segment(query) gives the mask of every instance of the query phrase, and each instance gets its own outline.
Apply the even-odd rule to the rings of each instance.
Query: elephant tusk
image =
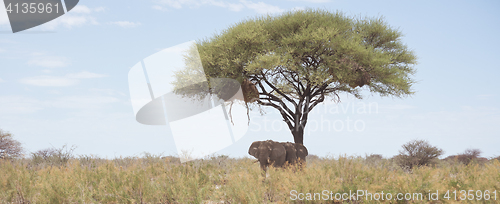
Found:
[[[257,160],[252,163],[256,163],[260,161],[258,160]]]

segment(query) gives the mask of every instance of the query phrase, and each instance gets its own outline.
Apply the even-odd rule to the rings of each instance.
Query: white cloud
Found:
[[[156,5],[152,6],[153,9],[163,11],[169,10],[163,6],[176,9],[180,9],[186,7],[192,8],[196,8],[205,5],[207,5],[219,7],[226,8],[232,11],[240,11],[245,8],[251,9],[258,13],[264,14],[269,13],[279,13],[285,11],[277,6],[270,5],[263,2],[259,2],[255,3],[251,1],[241,0],[237,3],[229,3],[224,1],[212,0],[160,0],[155,2],[161,5]]]
[[[222,2],[224,1],[207,0],[206,3],[210,5],[216,6],[218,7],[227,8],[232,11],[239,11],[243,9],[244,7],[244,5],[240,4],[230,3]]]
[[[116,103],[121,101],[117,97],[98,95],[93,94],[91,95],[83,95],[67,96],[49,99],[50,100],[40,100],[23,96],[0,96],[0,115],[11,114],[28,114],[37,112],[37,111],[49,108],[76,109],[81,109],[86,111],[105,108],[105,106],[111,104]]]
[[[92,93],[96,93],[100,95],[117,96],[126,96],[128,95],[122,92],[118,91],[117,91],[113,89],[104,89],[96,88],[92,88],[88,90]],[[128,100],[127,101],[128,103]]]
[[[245,7],[246,7],[253,10],[258,13],[262,14],[275,13],[280,13],[284,11],[284,10],[276,6],[274,6],[261,2],[256,3],[249,1],[245,0],[241,0],[239,1],[245,5]]]
[[[40,30],[47,30],[51,31],[56,29],[61,26],[68,28],[71,28],[79,26],[88,25],[99,25],[95,17],[90,14],[103,11],[106,9],[104,7],[90,8],[84,5],[77,5],[69,12],[62,16],[40,26]]]
[[[105,77],[105,75],[88,72],[85,71],[83,72],[68,74],[64,76],[49,76],[45,75],[32,77],[27,77],[20,80],[20,82],[24,84],[36,86],[53,87],[60,87],[71,86],[75,85],[79,83],[81,78],[82,79],[99,78]]]
[[[21,96],[0,96],[0,113],[3,114],[11,113],[15,114],[32,113],[37,111],[43,109],[43,104],[38,100],[30,98],[23,97]]]
[[[111,22],[111,24],[121,26],[119,27],[127,28],[131,28],[136,27],[142,24],[138,22],[122,21],[117,21],[115,22]]]
[[[62,24],[69,28],[75,26],[79,26],[91,21],[93,21],[94,20],[90,17],[84,16],[75,16],[69,15],[64,18],[61,18],[61,24]]]
[[[42,25],[40,29],[45,30],[54,30],[60,26],[65,26],[63,27],[69,28],[86,25],[89,24],[93,25],[97,25],[99,24],[95,19],[94,17],[85,15],[71,15],[70,13],[62,16],[47,23],[43,25]]]
[[[80,79],[97,78],[101,78],[106,76],[107,75],[98,74],[85,71],[83,72],[72,74],[68,74],[67,77],[70,78]]]
[[[163,7],[159,5],[153,5],[152,8],[156,10],[163,11],[168,11],[168,9]]]
[[[46,57],[41,56],[43,57],[36,57],[36,58],[29,61],[28,62],[29,65],[33,65],[38,66],[50,68],[64,67],[68,65],[69,64],[65,58],[57,57],[50,57],[44,56]]]
[[[288,0],[291,1],[300,2],[315,3],[327,3],[332,1],[330,0]]]
[[[107,10],[103,7],[98,7],[93,10],[96,12],[101,12]]]
[[[21,83],[29,85],[37,86],[58,87],[70,86],[74,85],[78,83],[78,80],[76,79],[65,77],[51,76],[47,76],[43,76],[27,77],[20,80]]]
[[[244,6],[240,4],[235,4],[229,3],[224,6],[221,7],[227,8],[232,11],[236,11],[235,12],[242,10],[244,7]]]
[[[105,8],[103,7],[98,7],[93,9],[88,7],[84,5],[78,5],[74,7],[70,12],[74,13],[87,14],[94,12],[101,12],[105,10]]]
[[[182,4],[197,4],[197,1],[187,0],[161,0],[160,3],[168,6],[174,8],[178,9],[182,8]]]
[[[397,110],[401,110],[414,109],[418,107],[415,106],[403,104],[392,104],[390,105],[379,105],[380,109]]]
[[[0,83],[1,83],[6,81],[1,78],[0,79]]]
[[[78,5],[74,7],[70,12],[77,13],[82,13],[87,14],[92,12],[92,10],[86,6],[84,5]]]
[[[209,5],[226,8],[229,8],[230,10],[237,11],[241,10],[244,6],[242,4],[228,3],[223,1],[211,0],[160,0],[156,2],[171,8],[180,9],[184,7],[185,6],[192,8],[196,8],[203,5]],[[160,6],[156,5],[152,8],[158,10],[164,10],[166,9]]]
[[[101,107],[104,105],[118,102],[121,101],[117,98],[108,96],[65,96],[67,97],[62,97],[55,100],[56,101],[51,101],[50,105],[53,107],[60,108],[82,109],[87,109],[91,108],[92,109]]]

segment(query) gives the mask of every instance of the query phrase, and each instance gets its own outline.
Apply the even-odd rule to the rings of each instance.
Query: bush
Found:
[[[459,162],[464,164],[467,165],[473,162],[485,163],[483,162],[487,161],[487,159],[480,156],[482,152],[481,150],[477,149],[467,149],[461,154],[448,156],[448,157],[444,159],[447,160],[455,159]]]
[[[375,161],[382,160],[383,158],[383,156],[379,154],[369,154],[371,155],[366,155],[365,158],[365,160],[371,161]]]
[[[68,149],[66,145],[64,145],[60,148],[53,148],[55,147],[39,150],[35,152],[31,153],[33,163],[36,165],[46,164],[47,165],[54,166],[58,166],[65,165],[69,160],[74,158],[73,154],[73,150],[77,148],[73,146],[72,147]]]
[[[477,149],[468,149],[464,151],[464,153],[458,155],[458,160],[466,165],[470,164],[473,160],[477,160],[481,153],[482,153],[481,150]]]
[[[310,154],[306,156],[306,163],[310,164],[308,163],[318,162],[320,160],[320,156],[319,158],[318,156],[313,154]]]
[[[8,159],[17,158],[23,156],[23,151],[24,151],[19,141],[14,140],[12,134],[8,132],[4,132],[4,131],[0,129],[0,159]]]
[[[369,166],[371,167],[375,167],[380,168],[384,166],[391,165],[389,164],[393,162],[391,162],[388,160],[383,158],[383,156],[379,154],[369,154],[371,155],[366,154],[364,160],[364,164]]]
[[[443,150],[436,147],[430,145],[427,141],[423,140],[413,140],[401,146],[404,149],[399,151],[400,155],[397,155],[395,159],[398,165],[406,169],[411,169],[416,166],[420,166],[429,165],[435,163],[437,158],[445,152]]]

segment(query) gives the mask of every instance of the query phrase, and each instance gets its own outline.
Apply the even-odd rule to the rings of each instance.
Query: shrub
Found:
[[[320,160],[320,156],[319,158],[318,156],[313,154],[310,154],[306,156],[306,161],[307,163],[311,163],[316,162]]]
[[[455,159],[459,162],[464,164],[467,165],[473,162],[485,163],[486,158],[480,157],[482,151],[478,149],[467,149],[461,154],[448,156],[448,157],[444,159],[447,160]]]
[[[36,165],[44,164],[52,166],[58,166],[65,165],[70,159],[74,158],[73,153],[74,149],[76,149],[75,145],[68,149],[66,145],[64,145],[60,148],[48,148],[36,151],[36,152],[31,153],[33,163]]]
[[[366,154],[364,160],[364,164],[371,167],[375,167],[380,168],[384,166],[391,165],[389,164],[393,162],[391,162],[388,160],[383,158],[383,156],[379,154],[369,154],[371,155]]]
[[[0,159],[9,159],[21,157],[23,154],[23,149],[20,142],[16,140],[14,140],[12,134],[8,132],[4,132],[4,131],[0,129]]]
[[[365,159],[370,161],[374,160],[375,161],[384,159],[383,158],[383,156],[379,154],[369,154],[371,155],[367,155],[366,154]]]
[[[406,169],[411,169],[416,166],[420,166],[429,165],[436,162],[435,160],[445,152],[442,149],[432,146],[425,140],[413,140],[401,146],[403,149],[399,151],[399,155],[396,156],[395,159],[398,165]]]
[[[464,151],[464,153],[458,155],[458,160],[466,165],[470,164],[473,160],[477,160],[481,153],[482,153],[481,150],[477,149],[468,149]]]

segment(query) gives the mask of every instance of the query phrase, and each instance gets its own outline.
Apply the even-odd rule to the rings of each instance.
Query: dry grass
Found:
[[[176,158],[155,156],[147,154],[140,158],[122,158],[109,160],[88,156],[70,159],[65,162],[47,162],[32,159],[0,160],[0,203],[223,203],[280,203],[340,203],[340,201],[326,200],[292,200],[291,191],[295,189],[297,193],[322,193],[325,189],[334,193],[346,193],[364,190],[373,193],[390,193],[394,196],[399,193],[422,193],[424,200],[398,201],[377,201],[371,200],[343,201],[353,203],[430,203],[428,193],[439,191],[439,201],[433,203],[453,203],[458,202],[444,199],[444,193],[448,190],[483,190],[496,191],[497,197],[495,202],[492,193],[489,201],[472,201],[479,203],[500,203],[500,162],[496,160],[481,164],[440,163],[436,166],[415,168],[410,172],[402,170],[391,160],[374,157],[355,157],[321,158],[309,159],[307,168],[302,171],[294,172],[292,170],[270,169],[268,178],[263,177],[258,164],[253,163],[252,159],[233,159],[223,156],[181,164]]]

